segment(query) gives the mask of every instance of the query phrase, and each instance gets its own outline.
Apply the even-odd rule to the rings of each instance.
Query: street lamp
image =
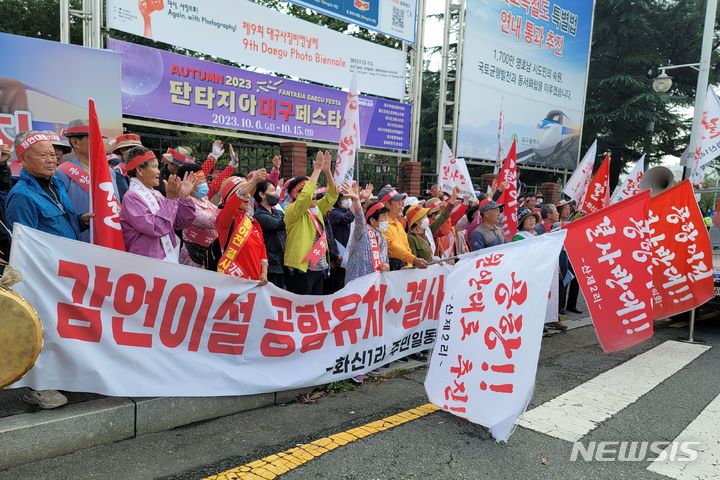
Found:
[[[660,67],[660,73],[653,81],[653,90],[658,93],[665,93],[669,91],[672,85],[672,78],[666,74],[666,70],[687,67],[695,69],[698,72],[700,63],[694,63],[692,64],[673,65],[662,67]]]
[[[653,90],[658,93],[666,93],[671,88],[672,84],[672,78],[666,74],[664,69],[662,69],[660,74],[653,80]]]

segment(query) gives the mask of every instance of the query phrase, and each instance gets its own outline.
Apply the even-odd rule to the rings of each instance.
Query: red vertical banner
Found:
[[[610,157],[607,153],[604,158],[603,162],[598,170],[595,174],[589,186],[581,209],[589,214],[594,213],[609,205],[610,194],[609,183],[609,167]]]
[[[712,251],[708,232],[694,194],[691,182],[687,180],[653,198],[650,203],[649,229],[653,249],[654,279],[653,295],[654,299],[654,319],[664,318],[693,309],[705,303],[714,296]]]
[[[93,243],[97,245],[124,251],[125,247],[119,217],[120,205],[116,197],[107,160],[106,154],[94,101],[89,99],[89,145],[92,211],[95,215],[92,220],[93,234]]]
[[[516,145],[517,141],[514,139],[509,152],[498,175],[498,185],[503,182],[508,182],[508,187],[498,201],[504,205],[503,212],[504,214],[502,222],[502,227],[507,241],[510,241],[517,232],[518,224],[518,219],[517,214],[518,210],[517,169]]]
[[[646,340],[653,335],[653,318],[652,295],[653,269],[651,244],[648,226],[649,190],[572,223],[565,227],[568,231],[565,246],[586,301],[603,351],[612,352],[622,350]]]

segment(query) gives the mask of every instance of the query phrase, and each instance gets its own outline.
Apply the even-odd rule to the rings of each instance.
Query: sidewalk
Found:
[[[181,426],[273,405],[291,403],[301,395],[307,395],[316,388],[311,388],[248,396],[220,397],[183,397],[137,398],[105,397],[99,394],[63,392],[68,398],[70,404],[54,410],[42,410],[20,400],[27,388],[0,391],[0,454],[0,470],[45,459],[56,457],[87,448],[112,443],[140,435],[168,430]],[[416,360],[394,362],[381,372],[386,375],[399,370],[411,370],[423,367],[427,364]],[[568,314],[563,322],[569,330],[592,324],[588,314]],[[581,297],[578,303],[579,310],[588,311]],[[550,329],[546,336],[553,336],[564,332]]]

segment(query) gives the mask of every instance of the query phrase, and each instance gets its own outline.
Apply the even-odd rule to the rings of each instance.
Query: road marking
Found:
[[[633,403],[709,349],[709,346],[672,341],[668,341],[632,359],[525,413],[517,423],[521,426],[553,437],[572,442],[578,441],[604,421]]]
[[[271,480],[312,460],[334,449],[356,441],[360,439],[423,417],[439,410],[434,404],[426,404],[421,406],[357,427],[289,449],[208,477],[204,480],[227,480],[236,479],[259,480]]]
[[[712,401],[688,427],[675,438],[674,443],[667,447],[664,454],[667,458],[663,461],[656,460],[648,466],[647,470],[679,480],[702,479],[715,479],[720,478],[720,428],[720,394]],[[697,458],[692,461],[678,461],[678,458],[689,458],[685,451],[678,450],[681,442],[699,442],[685,447],[697,451]]]

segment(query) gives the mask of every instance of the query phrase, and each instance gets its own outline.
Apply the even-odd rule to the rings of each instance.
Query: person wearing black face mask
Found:
[[[284,254],[286,239],[286,232],[283,212],[279,209],[274,207],[278,204],[279,200],[275,187],[271,182],[266,180],[258,183],[254,197],[258,206],[255,210],[254,217],[262,228],[269,264],[268,269],[268,281],[281,288],[285,288],[284,275]]]

